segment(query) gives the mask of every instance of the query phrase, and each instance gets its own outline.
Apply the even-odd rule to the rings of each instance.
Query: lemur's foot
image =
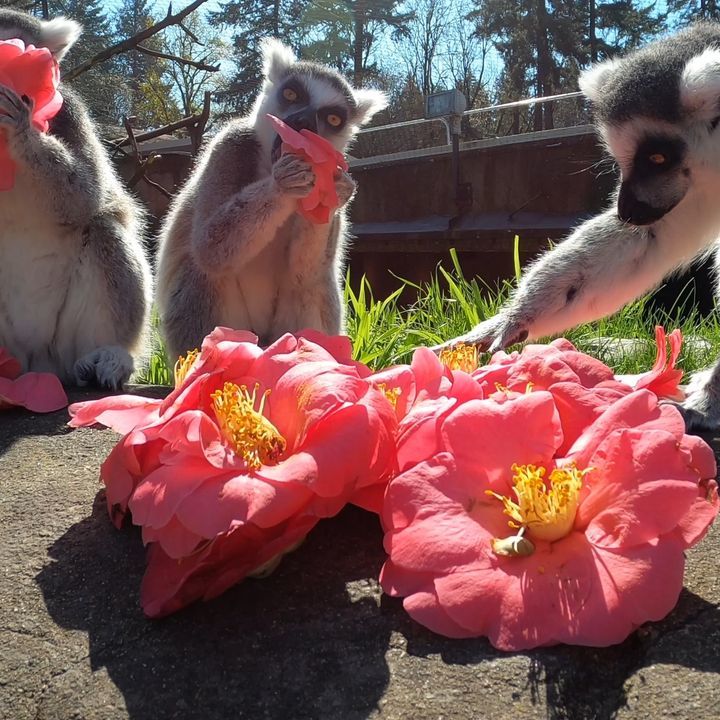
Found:
[[[452,348],[459,345],[474,345],[481,351],[494,352],[525,340],[528,336],[527,324],[502,314],[498,314],[480,323],[469,332],[432,348],[436,353],[444,349]]]
[[[3,85],[0,85],[0,127],[11,137],[24,133],[30,129],[33,103],[26,95],[21,97],[11,89]]]
[[[311,192],[315,184],[315,175],[310,164],[298,156],[291,154],[282,155],[272,168],[273,179],[282,193],[298,198],[304,198]]]
[[[92,351],[81,358],[74,364],[74,372],[77,385],[82,386],[94,384],[115,390],[120,389],[128,380],[134,369],[134,360],[127,350],[119,346],[105,346]]]

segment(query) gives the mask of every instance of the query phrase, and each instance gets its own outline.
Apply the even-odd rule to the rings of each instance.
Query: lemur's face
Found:
[[[640,226],[655,223],[669,213],[693,191],[705,189],[709,178],[716,185],[720,168],[720,54],[713,44],[720,39],[720,25],[702,24],[665,40],[654,43],[622,60],[609,60],[593,67],[581,76],[580,87],[593,104],[600,133],[620,170],[621,180],[617,203],[618,217],[623,221]]]
[[[265,84],[255,107],[256,119],[256,130],[271,147],[273,161],[277,159],[280,151],[281,140],[270,127],[264,115],[268,113],[275,115],[296,130],[307,129],[324,137],[339,151],[344,151],[360,126],[368,122],[372,115],[386,105],[385,95],[375,90],[354,90],[339,73],[323,65],[296,60],[291,50],[274,40],[266,40],[263,44],[265,67]]]
[[[307,129],[324,137],[338,149],[343,151],[354,131],[351,125],[354,105],[342,91],[342,86],[336,86],[325,78],[291,71],[279,82],[273,92],[278,117],[295,130]],[[274,142],[273,151],[277,156],[281,143],[279,135]]]
[[[684,198],[691,186],[693,174],[693,155],[687,134],[680,127],[639,118],[619,125],[601,125],[601,133],[620,170],[621,182],[617,202],[618,217],[623,221],[636,225],[647,225],[656,222],[673,209]]]

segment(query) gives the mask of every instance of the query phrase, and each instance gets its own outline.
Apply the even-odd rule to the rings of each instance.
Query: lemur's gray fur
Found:
[[[93,383],[114,388],[121,386],[133,371],[133,353],[140,349],[151,294],[151,275],[141,242],[143,223],[139,208],[119,182],[81,99],[65,85],[60,90],[65,102],[45,135],[37,131],[30,122],[32,108],[28,101],[0,84],[0,125],[16,168],[14,188],[0,193],[0,345],[18,358],[24,370],[55,372],[65,383],[82,385]],[[81,33],[80,25],[64,17],[45,22],[17,11],[0,10],[0,39],[20,38],[27,44],[48,48],[59,62]]]
[[[687,265],[699,254],[713,252],[719,265],[718,239],[720,232],[720,24],[700,23],[628,55],[625,59],[603,61],[582,74],[579,85],[593,106],[599,131],[622,174],[613,207],[577,228],[568,238],[539,259],[524,276],[516,292],[500,313],[445,345],[466,342],[492,351],[517,342],[561,332],[572,326],[610,314],[659,283],[668,274]],[[683,409],[689,429],[720,428],[720,361],[712,370],[697,374],[692,380]]]
[[[217,325],[252,330],[265,345],[286,332],[312,328],[336,335],[344,326],[341,294],[343,253],[346,236],[344,207],[356,189],[348,173],[339,173],[335,184],[341,206],[326,224],[312,224],[297,212],[298,199],[307,196],[314,186],[314,174],[307,162],[290,153],[279,157],[279,141],[265,114],[275,114],[296,129],[307,128],[318,132],[343,152],[359,127],[387,102],[379,91],[353,89],[338,73],[322,65],[297,61],[290,50],[275,40],[264,41],[264,83],[250,116],[229,122],[210,143],[172,207],[162,229],[158,269],[158,301],[164,334],[171,359],[199,345],[205,335]],[[343,120],[338,127],[332,127],[330,114]]]

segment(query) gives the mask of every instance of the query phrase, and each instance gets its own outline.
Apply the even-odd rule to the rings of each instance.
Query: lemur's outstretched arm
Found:
[[[636,227],[620,222],[613,208],[580,226],[563,242],[541,257],[524,276],[516,292],[499,314],[482,322],[468,333],[450,341],[446,345],[465,343],[477,345],[481,349],[494,351],[522,341],[554,334],[579,324],[611,314],[659,283],[673,269],[692,259],[705,243],[705,237],[686,237],[685,242],[678,242],[678,234],[668,218],[652,227]]]
[[[256,164],[263,160],[257,156],[264,151],[257,142],[246,138],[236,139],[231,135],[218,141],[207,159],[197,186],[201,188],[191,232],[191,244],[194,257],[199,266],[210,275],[220,275],[230,271],[234,272],[249,262],[271,242],[278,230],[296,210],[297,199],[308,195],[314,186],[315,177],[311,167],[307,162],[294,155],[285,155],[274,163],[268,176],[249,183],[239,176],[242,171],[255,170],[255,164],[249,162],[246,153],[254,151]]]
[[[40,190],[34,199],[39,211],[45,207],[64,224],[73,226],[86,224],[99,209],[102,182],[98,175],[95,157],[101,149],[90,145],[97,144],[96,136],[83,108],[78,106],[71,92],[67,91],[63,106],[50,125],[50,133],[40,133],[31,123],[32,101],[18,95],[12,90],[0,84],[0,126],[5,132],[11,157],[18,164],[18,171],[29,176],[34,187]]]

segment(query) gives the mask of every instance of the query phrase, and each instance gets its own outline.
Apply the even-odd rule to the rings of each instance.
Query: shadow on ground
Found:
[[[488,693],[500,693],[509,704],[507,717],[516,717],[510,705],[522,695],[552,720],[611,719],[625,706],[627,679],[649,664],[668,663],[713,673],[720,672],[720,655],[708,649],[719,641],[720,613],[715,606],[685,590],[676,609],[665,621],[644,628],[619,646],[603,649],[556,647],[516,656],[496,652],[485,640],[452,641],[433,635],[408,619],[399,600],[381,597],[375,581],[382,563],[381,532],[376,518],[357,509],[347,509],[337,518],[321,523],[297,552],[287,557],[270,579],[246,581],[211,603],[199,604],[162,621],[145,620],[137,603],[145,558],[136,529],[115,530],[107,519],[103,491],[95,499],[92,515],[75,525],[49,548],[52,560],[36,577],[51,616],[60,626],[88,632],[91,669],[104,667],[124,697],[130,719],[153,720],[169,717],[328,718],[365,718],[376,710],[386,692],[394,663],[423,662],[430,665],[432,681],[442,693],[445,681],[462,682],[482,708]],[[389,717],[428,717],[420,711],[413,715],[415,668],[404,669],[411,679],[387,708]],[[503,667],[493,691],[489,668]],[[517,691],[508,686],[509,675],[516,673]],[[397,657],[388,649],[398,644],[404,648]]]
[[[2,424],[0,424],[0,455],[4,454],[18,439],[42,436],[52,437],[64,435],[73,431],[67,424],[69,416],[67,408],[51,413],[39,415],[31,413],[22,408],[12,409],[2,409]],[[91,400],[107,397],[107,391],[98,388],[68,389],[70,396],[70,402]],[[169,392],[169,388],[161,386],[140,386],[134,385],[127,389],[130,394],[140,394],[153,398],[162,398]]]
[[[65,410],[47,415],[43,418],[43,422],[37,422],[37,416],[29,413],[23,409],[3,409],[2,422],[0,430],[0,455],[4,454],[17,440],[40,435],[47,436],[56,436],[68,433],[72,431],[67,425],[68,416]]]
[[[388,644],[389,625],[371,596],[352,603],[345,583],[377,576],[382,560],[378,519],[357,509],[317,527],[300,550],[285,559],[278,570],[266,580],[249,580],[210,603],[203,603],[161,621],[146,620],[138,605],[140,580],[144,569],[144,553],[137,529],[115,530],[108,520],[102,490],[95,499],[92,515],[71,527],[48,551],[53,561],[36,576],[52,619],[63,627],[88,632],[91,669],[105,668],[124,697],[129,717],[138,720],[172,717],[235,718],[366,717],[377,704],[388,683],[389,673],[384,657]]]
[[[720,609],[687,590],[683,590],[675,610],[664,621],[645,625],[620,645],[604,648],[560,646],[533,651],[526,655],[530,662],[525,681],[518,692],[508,697],[512,702],[529,690],[533,703],[546,707],[546,717],[552,720],[610,720],[627,705],[626,686],[629,679],[650,665],[667,664],[710,673],[720,673],[720,656],[716,651],[720,637]],[[443,662],[461,665],[474,665],[508,655],[499,655],[484,639],[453,641],[418,635],[408,644],[408,652],[428,656],[440,652]],[[510,706],[507,717],[513,717]]]

